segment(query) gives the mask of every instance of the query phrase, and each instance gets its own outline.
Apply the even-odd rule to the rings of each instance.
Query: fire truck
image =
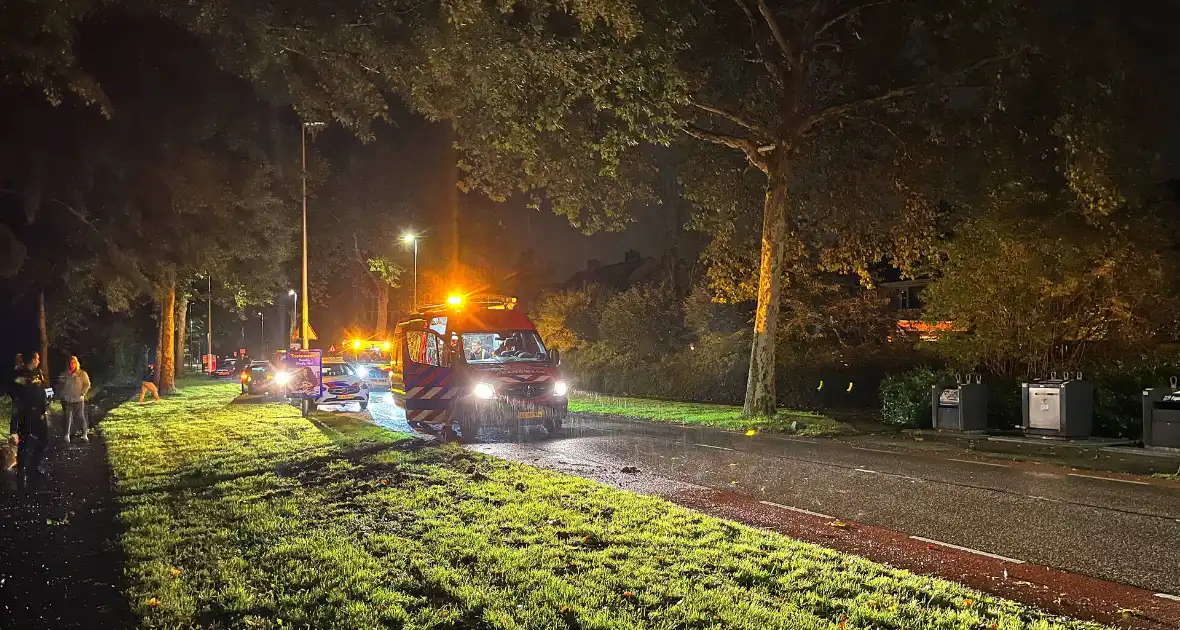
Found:
[[[513,432],[529,426],[541,426],[552,435],[558,433],[568,412],[567,385],[561,376],[559,351],[546,347],[533,322],[516,307],[516,298],[506,296],[450,297],[446,303],[426,307],[396,323],[391,352],[390,386],[395,404],[405,409],[408,424],[416,431],[437,435],[446,440],[458,437],[465,441],[474,441],[483,426],[501,426]]]

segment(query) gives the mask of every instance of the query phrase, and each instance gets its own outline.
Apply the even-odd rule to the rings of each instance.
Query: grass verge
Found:
[[[856,434],[852,426],[818,413],[787,410],[780,410],[774,417],[744,418],[740,407],[725,405],[610,396],[601,394],[580,392],[571,394],[569,401],[570,411],[616,416],[658,422],[694,424],[737,430],[764,430],[818,437]]]
[[[323,414],[304,421],[290,406],[228,404],[238,386],[206,383],[183,388],[181,394],[154,405],[125,404],[103,422],[120,496],[131,603],[145,628],[584,628],[1001,629],[1084,629],[1098,626],[1053,617],[943,580],[920,576],[690,511],[661,500],[620,491],[589,481],[474,454],[454,446],[432,447],[355,419]]]

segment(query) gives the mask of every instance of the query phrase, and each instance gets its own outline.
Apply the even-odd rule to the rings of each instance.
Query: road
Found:
[[[764,435],[752,437],[717,430],[598,419],[573,419],[568,422],[561,438],[549,439],[534,433],[509,443],[507,433],[483,434],[476,450],[523,461],[546,459],[577,465],[614,468],[633,466],[670,480],[745,494],[758,500],[893,530],[901,533],[1180,596],[1180,490],[1171,485],[1116,480],[1058,469],[1039,469],[1005,463],[950,459],[934,454],[890,452],[820,440]],[[372,400],[369,415],[376,424],[405,432],[404,416],[383,393]]]

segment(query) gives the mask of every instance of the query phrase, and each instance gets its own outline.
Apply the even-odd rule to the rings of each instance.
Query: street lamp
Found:
[[[288,334],[294,336],[295,320],[298,316],[298,301],[299,303],[298,293],[293,289],[288,289],[288,296],[294,300],[294,306],[291,312],[292,314],[292,320],[289,325]],[[289,344],[292,339],[288,339],[284,344]],[[284,345],[283,349],[287,349],[289,345]]]
[[[260,311],[261,312],[256,313],[261,317],[261,329],[260,333],[261,341],[261,357],[266,357],[266,348],[265,325],[265,318],[264,313]]]
[[[309,349],[308,334],[308,242],[307,219],[307,172],[306,139],[308,128],[317,128],[327,125],[323,122],[302,122],[302,129],[301,149],[302,157],[302,285],[301,292],[304,297],[301,315],[301,349],[305,350]]]
[[[411,232],[407,232],[402,235],[402,241],[408,245],[412,243],[414,252],[413,259],[413,291],[412,310],[417,312],[417,302],[418,288],[417,284],[418,272],[418,244],[419,236]]]

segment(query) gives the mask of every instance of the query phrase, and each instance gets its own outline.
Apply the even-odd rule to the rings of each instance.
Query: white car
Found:
[[[370,389],[365,379],[358,375],[356,369],[340,360],[332,360],[336,357],[324,357],[322,365],[322,392],[320,397],[314,401],[313,406],[332,404],[341,404],[353,402],[359,403],[361,410],[366,410],[369,402]]]
[[[383,364],[372,362],[362,362],[352,364],[358,375],[364,378],[370,390],[377,391],[381,391],[388,390],[390,386],[390,366],[387,364]]]

